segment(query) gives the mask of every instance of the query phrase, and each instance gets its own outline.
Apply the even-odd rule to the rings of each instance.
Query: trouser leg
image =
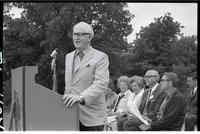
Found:
[[[136,118],[134,119],[130,119],[124,122],[123,127],[124,131],[140,131],[139,126],[140,125],[143,123],[138,119]]]
[[[84,126],[80,121],[79,123],[79,130],[82,131],[103,131],[104,127],[104,125],[95,126],[91,126],[87,127],[89,126]]]
[[[191,117],[188,117],[188,115],[185,119],[185,131],[194,131],[195,119]]]
[[[124,122],[128,119],[125,117],[118,119],[117,122],[117,130],[120,131],[124,131],[123,126]]]

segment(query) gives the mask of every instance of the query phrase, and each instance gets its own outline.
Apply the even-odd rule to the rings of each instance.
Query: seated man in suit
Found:
[[[194,131],[194,126],[197,125],[197,73],[195,72],[193,72],[189,74],[187,78],[187,83],[189,86],[191,90],[189,90],[189,92],[187,94],[186,100],[187,108],[185,120],[185,130],[188,131]]]
[[[150,70],[148,71],[147,71],[144,77],[145,83],[148,88],[148,89],[145,90],[143,94],[141,104],[139,108],[140,113],[144,119],[149,121],[154,119],[156,117],[155,113],[157,113],[158,109],[159,108],[154,106],[156,106],[155,103],[161,104],[161,98],[158,99],[158,94],[162,93],[161,92],[161,90],[159,84],[158,85],[159,77],[160,77],[158,72],[155,70]],[[138,131],[140,130],[139,127],[143,122],[135,116],[132,116],[131,118],[130,116],[128,120],[120,119],[118,121],[118,130],[121,131]]]
[[[160,84],[163,91],[159,96],[162,94],[166,94],[159,108],[159,110],[156,115],[156,119],[152,120],[148,125],[144,124],[140,125],[139,128],[144,131],[146,130],[157,131],[180,131],[184,120],[185,112],[185,101],[184,96],[180,93],[178,89],[176,88],[179,80],[177,74],[176,74],[172,72],[165,72],[161,80]]]

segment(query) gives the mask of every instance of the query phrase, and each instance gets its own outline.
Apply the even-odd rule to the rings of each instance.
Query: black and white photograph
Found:
[[[197,46],[198,42],[197,27],[198,2],[192,2],[98,2],[53,2],[49,1],[45,2],[7,2],[2,2],[3,20],[3,32],[2,37],[3,48],[0,52],[0,67],[2,74],[2,91],[0,94],[1,99],[0,118],[0,130],[5,131],[72,131],[77,132],[81,131],[106,132],[110,131],[121,132],[135,131],[139,132],[146,131],[150,132],[159,131],[194,131],[198,131],[197,114],[198,116],[197,99],[198,94],[197,77]]]

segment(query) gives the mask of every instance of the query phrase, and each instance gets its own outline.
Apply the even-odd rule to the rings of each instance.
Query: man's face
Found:
[[[86,48],[87,48],[90,43],[91,38],[91,34],[87,32],[86,33],[84,29],[79,27],[75,27],[73,31],[73,42],[75,46],[75,48],[81,51],[82,51]]]
[[[161,89],[165,89],[170,87],[170,82],[171,82],[165,74],[161,79],[160,85],[161,87]]]
[[[152,87],[152,84],[153,86],[156,82],[157,84],[157,77],[156,79],[157,76],[150,74],[146,73],[144,77],[145,82],[148,87]]]
[[[197,82],[195,80],[194,81],[192,77],[188,77],[187,79],[187,83],[189,87],[194,88],[195,87]]]

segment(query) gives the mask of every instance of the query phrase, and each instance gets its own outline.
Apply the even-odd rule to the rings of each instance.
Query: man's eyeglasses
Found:
[[[73,33],[73,36],[82,36],[89,35],[91,33]]]
[[[161,79],[160,81],[162,82],[163,81],[171,81],[168,79]]]

